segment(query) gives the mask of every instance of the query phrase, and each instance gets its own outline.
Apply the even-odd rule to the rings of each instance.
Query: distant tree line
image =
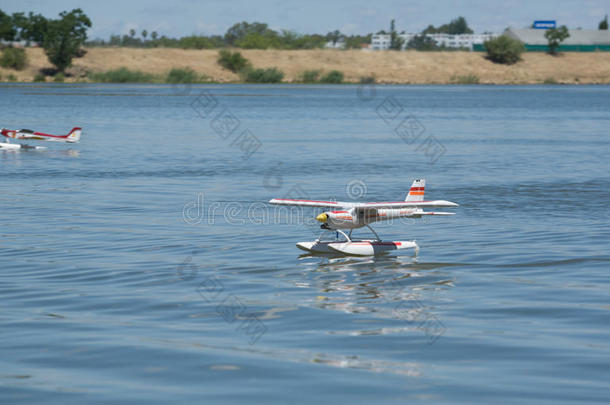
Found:
[[[143,30],[138,37],[135,30],[130,30],[129,35],[111,35],[109,40],[98,39],[86,42],[86,46],[156,47],[192,49],[212,49],[228,47],[247,49],[309,49],[322,48],[328,43],[336,44],[340,43],[347,49],[360,49],[365,44],[370,44],[373,34],[359,35],[347,35],[336,30],[323,34],[300,34],[290,30],[272,30],[267,23],[242,21],[231,26],[224,35],[192,35],[179,38],[170,38],[152,31],[150,38],[146,37],[149,31]],[[435,42],[424,34],[439,33],[460,34],[473,32],[468,25],[464,17],[458,17],[449,23],[436,27],[430,26],[408,44],[408,48],[420,50],[435,50],[444,48],[436,46]],[[403,48],[405,42],[399,35],[395,27],[395,20],[391,20],[389,33],[382,29],[376,34],[389,34],[391,38],[390,49],[399,50]]]
[[[112,35],[108,41],[98,39],[87,42],[86,46],[156,47],[195,49],[210,49],[228,47],[233,47],[245,49],[309,49],[322,48],[329,42],[335,43],[340,42],[345,43],[345,48],[361,48],[362,44],[370,43],[372,34],[364,35],[346,35],[337,30],[324,34],[300,34],[290,30],[283,30],[277,31],[269,28],[268,24],[259,22],[248,22],[244,21],[235,24],[228,29],[224,35],[192,35],[179,38],[170,38],[163,35],[159,36],[156,31],[152,31],[150,38],[147,37],[148,31],[142,30],[140,37],[136,36],[135,30],[130,30],[129,35]]]

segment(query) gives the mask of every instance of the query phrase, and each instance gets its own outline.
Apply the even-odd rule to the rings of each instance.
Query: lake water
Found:
[[[610,288],[609,168],[610,86],[307,86],[21,85],[0,85],[0,126],[63,133],[78,125],[85,129],[79,145],[47,143],[45,152],[0,152],[0,403],[195,403],[512,403],[607,403],[610,393]],[[321,210],[277,211],[265,203],[275,197],[376,201],[402,201],[414,178],[427,179],[426,198],[459,202],[454,216],[373,226],[385,240],[418,240],[421,252],[368,258],[303,257],[294,243],[315,239],[319,230],[310,221]]]

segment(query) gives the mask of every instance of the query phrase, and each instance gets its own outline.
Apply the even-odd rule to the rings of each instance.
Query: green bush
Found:
[[[190,68],[173,68],[168,74],[166,78],[166,83],[177,84],[192,83],[196,83],[200,81],[198,74],[194,70]]]
[[[505,64],[513,64],[521,60],[521,55],[525,50],[524,45],[518,40],[505,35],[502,35],[498,37],[485,42],[484,45],[487,51],[487,59],[488,59],[496,63]]]
[[[237,73],[250,67],[250,62],[237,51],[233,52],[225,49],[219,51],[218,56],[217,62],[223,67],[235,73]]]
[[[45,82],[46,80],[45,75],[41,74],[43,73],[39,73],[35,75],[33,79],[34,82]]]
[[[243,38],[235,42],[235,46],[245,49],[257,49],[280,48],[281,46],[279,39],[275,36],[271,36],[263,35],[256,33],[249,33]]]
[[[17,81],[17,79],[15,75],[13,74],[9,74],[7,77],[7,79],[8,81],[13,82]]]
[[[344,78],[344,74],[341,72],[337,70],[332,70],[327,74],[323,76],[320,80],[320,82],[324,83],[333,84],[337,84],[342,83]]]
[[[274,67],[274,68],[260,69],[246,69],[242,71],[242,78],[245,82],[254,83],[277,83],[281,82],[284,76],[283,72]]]
[[[548,42],[548,53],[552,55],[556,55],[559,48],[561,42],[562,42],[570,36],[567,26],[563,25],[557,28],[553,28],[546,30],[544,35]]]
[[[155,81],[155,75],[150,74],[139,71],[132,71],[124,67],[118,69],[97,73],[88,74],[91,81],[103,83],[150,83]]]
[[[54,76],[54,82],[63,83],[65,79],[65,75],[63,73],[59,72]]]
[[[479,84],[480,80],[478,76],[473,74],[467,74],[469,75],[455,76],[451,77],[451,82],[455,84]]]
[[[182,37],[177,41],[179,47],[185,49],[209,49],[214,48],[214,43],[208,38],[201,36],[190,35],[192,36]]]
[[[300,81],[304,83],[313,83],[317,81],[319,76],[321,72],[320,70],[306,70],[301,74]]]
[[[24,49],[18,48],[9,47],[4,50],[0,59],[0,66],[17,70],[21,70],[25,68],[27,64],[27,56]]]
[[[551,77],[548,77],[544,79],[543,84],[550,85],[552,85],[559,84],[555,78]]]
[[[360,77],[360,84],[374,84],[376,81],[375,77],[371,76],[363,76],[365,77]]]

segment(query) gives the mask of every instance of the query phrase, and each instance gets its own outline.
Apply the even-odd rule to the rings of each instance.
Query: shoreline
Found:
[[[283,84],[297,84],[318,85],[322,83],[302,83],[299,79],[305,70],[318,70],[324,73],[337,69],[345,74],[344,84],[359,84],[363,78],[374,78],[376,84],[447,85],[479,84],[484,85],[584,84],[610,84],[610,52],[593,52],[589,53],[569,52],[554,56],[536,52],[524,53],[521,61],[513,65],[499,65],[487,60],[484,53],[460,51],[428,52],[406,51],[318,50],[237,50],[257,68],[276,67],[284,73]],[[143,84],[161,84],[169,71],[174,68],[188,68],[209,79],[195,84],[254,84],[241,81],[238,75],[223,68],[216,63],[218,50],[187,50],[171,48],[97,48],[87,48],[84,57],[73,59],[73,66],[67,70],[66,83],[97,83],[87,75],[123,68],[144,73],[151,76]],[[1,83],[33,82],[34,76],[52,68],[41,48],[27,48],[28,66],[22,71],[0,68]],[[47,83],[53,81],[53,77],[46,76]],[[10,74],[16,81],[6,81]]]
[[[478,83],[471,84],[457,83],[382,83],[378,82],[370,83],[345,82],[333,84],[331,83],[314,83],[292,82],[268,83],[234,82],[208,82],[186,83],[146,82],[125,82],[117,83],[79,80],[56,82],[49,80],[45,82],[37,81],[12,81],[0,80],[0,86],[23,85],[28,85],[32,86],[41,85],[71,86],[90,85],[100,85],[119,86],[123,85],[136,86],[150,86],[150,85],[171,87],[180,86],[225,86],[229,85],[236,86],[253,86],[314,87],[343,86],[347,87],[368,86],[410,86],[417,87],[456,86],[463,87],[467,86],[488,87],[500,87],[504,86],[509,87],[516,86],[525,87],[529,86],[533,87],[540,86],[572,87],[593,86],[610,86],[610,82],[606,83],[585,83],[581,82],[571,83]]]

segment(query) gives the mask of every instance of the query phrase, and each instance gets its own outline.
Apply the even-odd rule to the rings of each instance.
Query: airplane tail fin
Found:
[[[418,202],[424,200],[425,184],[425,179],[416,179],[413,183],[405,200],[405,201],[410,202]]]
[[[82,128],[78,127],[74,127],[70,132],[67,138],[66,139],[67,142],[79,142],[81,136],[82,130]]]

